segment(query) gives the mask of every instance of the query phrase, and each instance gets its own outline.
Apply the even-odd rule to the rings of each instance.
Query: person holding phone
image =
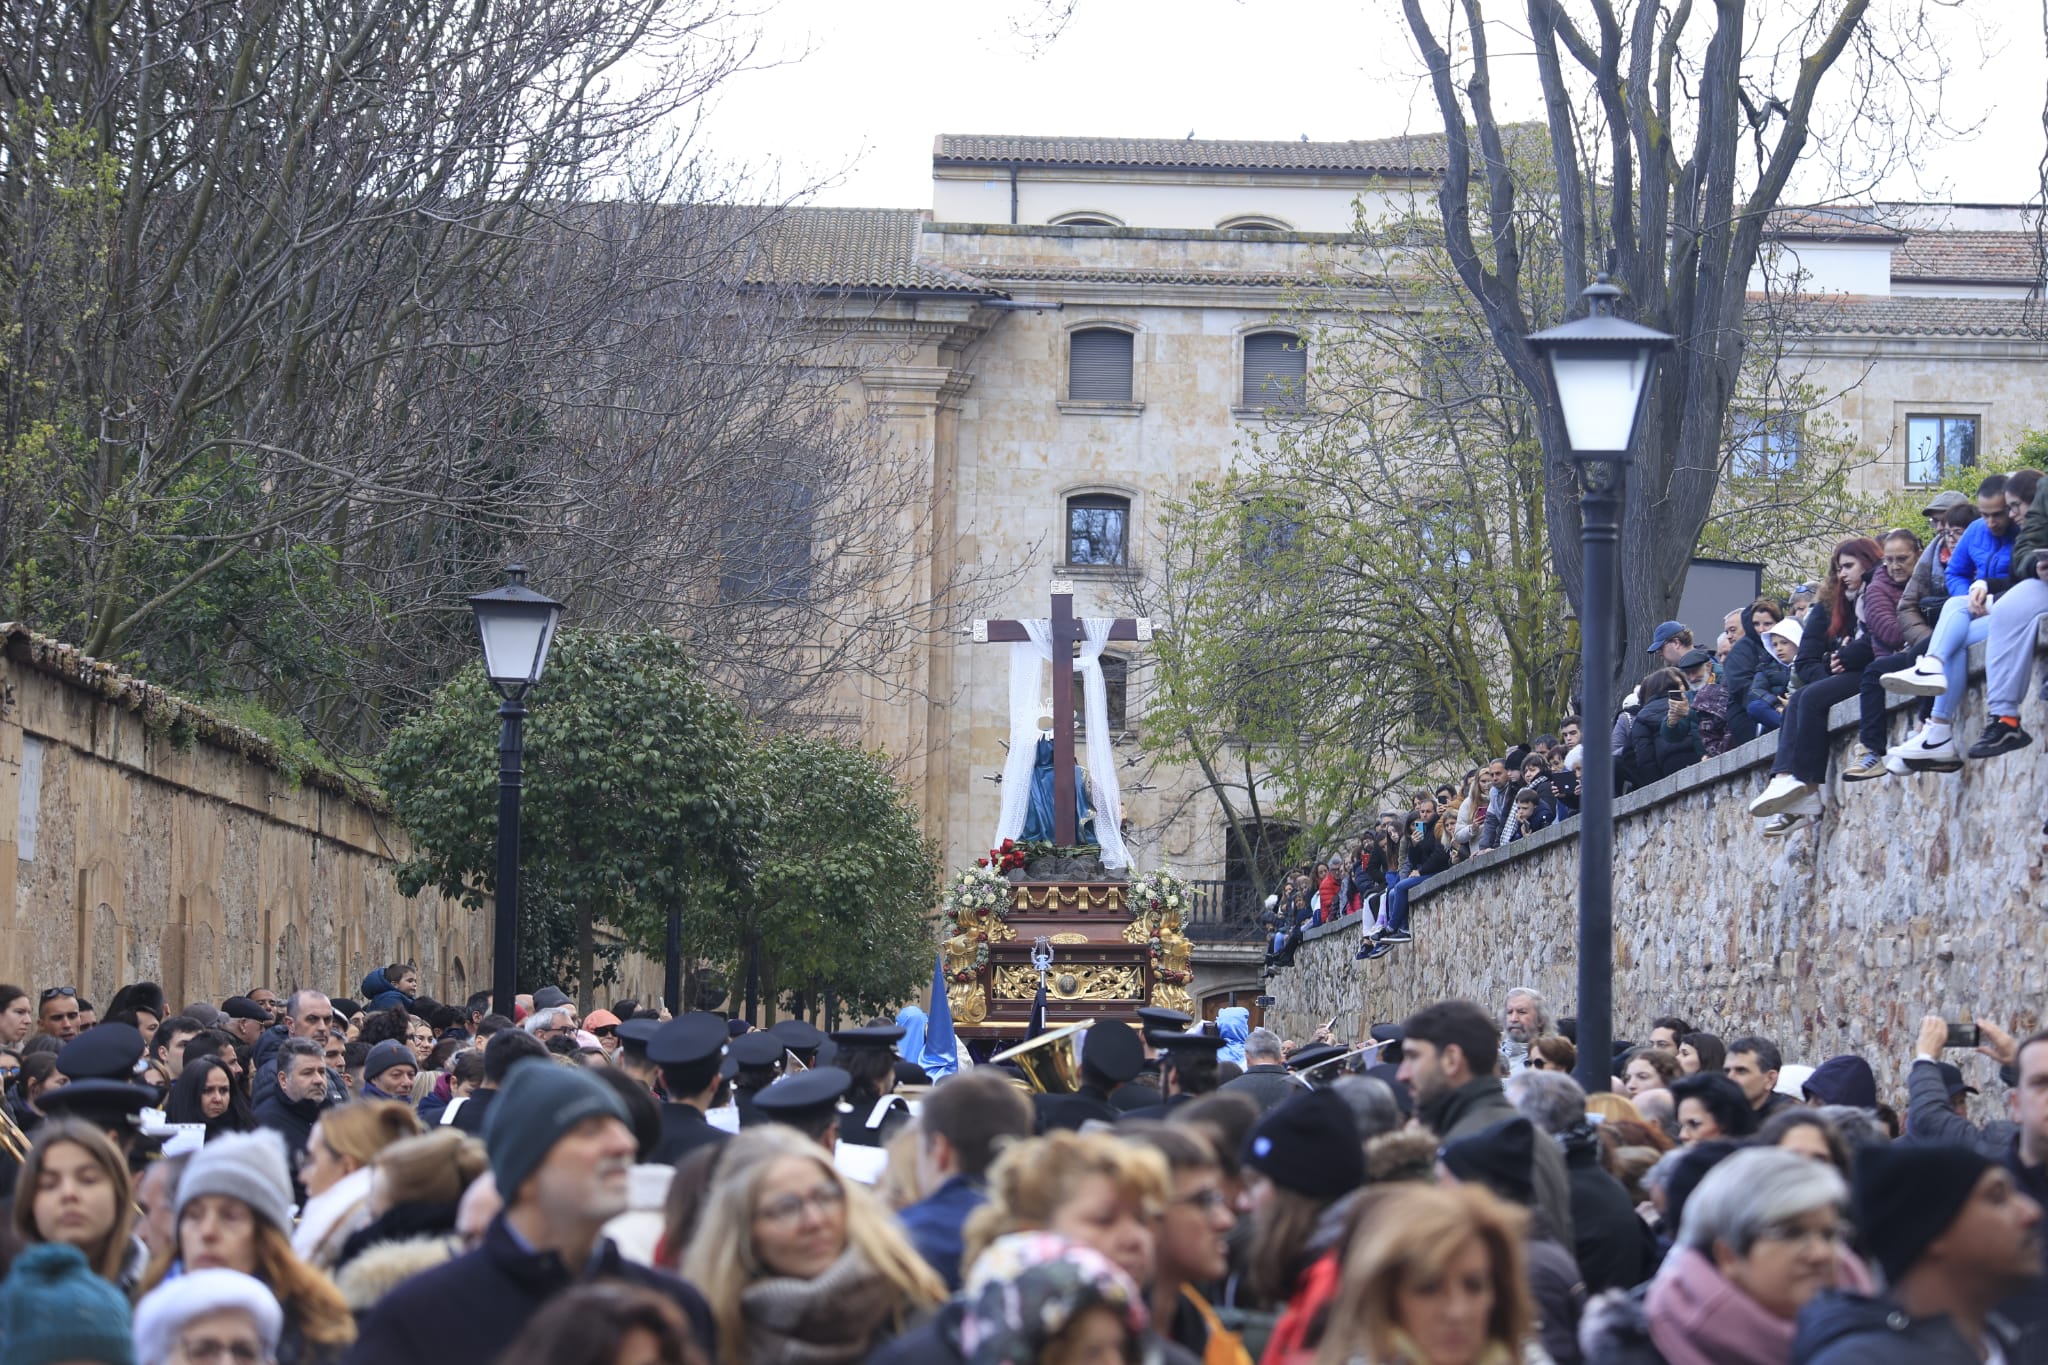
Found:
[[[1634,786],[1645,786],[1699,762],[1705,754],[1698,721],[1691,704],[1692,694],[1681,671],[1665,666],[1643,677],[1638,694],[1646,699],[1634,718],[1630,734],[1629,768]]]
[[[1384,955],[1395,945],[1413,940],[1408,928],[1408,892],[1428,878],[1449,869],[1450,855],[1436,836],[1435,828],[1437,812],[1434,794],[1426,789],[1414,793],[1414,808],[1399,845],[1400,864],[1406,873],[1386,894],[1380,920],[1367,934],[1373,941],[1356,954],[1357,959],[1370,960]]]

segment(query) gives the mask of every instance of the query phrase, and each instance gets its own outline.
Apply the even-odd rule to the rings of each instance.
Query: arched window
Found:
[[[1070,496],[1066,502],[1067,564],[1075,566],[1128,567],[1130,502],[1128,498],[1110,494],[1089,493]]]
[[[1094,211],[1076,211],[1055,216],[1050,220],[1053,225],[1099,227],[1118,227],[1125,226],[1123,222],[1111,215]]]
[[[1266,331],[1246,335],[1243,344],[1243,407],[1257,409],[1300,409],[1306,406],[1306,344],[1294,332]]]
[[[1280,220],[1260,215],[1243,215],[1222,221],[1217,225],[1219,230],[1232,231],[1290,231],[1289,226]]]
[[[1069,400],[1131,402],[1133,394],[1133,335],[1118,328],[1094,327],[1074,331],[1070,337],[1069,378]]]

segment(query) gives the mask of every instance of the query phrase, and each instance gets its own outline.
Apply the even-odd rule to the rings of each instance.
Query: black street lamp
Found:
[[[1611,315],[1620,291],[1604,272],[1584,292],[1588,315],[1526,338],[1547,363],[1566,428],[1581,496],[1584,583],[1581,602],[1583,753],[1581,790],[1578,952],[1578,1078],[1588,1093],[1611,1089],[1613,936],[1612,891],[1614,773],[1608,730],[1614,714],[1612,681],[1615,667],[1618,521],[1630,455],[1658,356],[1674,344],[1671,336]]]
[[[540,680],[562,611],[562,604],[525,586],[525,566],[507,565],[507,585],[469,598],[480,634],[487,676],[501,696],[500,778],[495,895],[495,943],[493,973],[493,1011],[511,1017],[515,998],[519,901],[520,802],[522,783],[522,723],[527,714],[522,698]]]

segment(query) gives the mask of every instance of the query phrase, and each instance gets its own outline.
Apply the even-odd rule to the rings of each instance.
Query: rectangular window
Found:
[[[1104,675],[1108,728],[1112,733],[1128,729],[1128,664],[1126,658],[1106,652],[1099,659]],[[1086,712],[1085,689],[1078,669],[1073,676],[1072,703],[1075,714],[1084,730]]]
[[[1068,564],[1127,567],[1129,500],[1113,497],[1075,497],[1067,503]]]
[[[1972,415],[1945,415],[1927,414],[1907,416],[1907,477],[1909,482],[1919,484],[1938,482],[1956,469],[1974,466],[1979,443],[1979,419]]]
[[[812,588],[812,545],[815,515],[813,490],[794,480],[761,478],[736,480],[731,490],[728,514],[719,535],[721,597],[726,604],[785,604],[803,602]]]
[[[1069,399],[1080,401],[1131,402],[1133,394],[1133,339],[1130,333],[1111,328],[1091,328],[1073,332],[1070,342]]]
[[[1779,478],[1795,473],[1801,456],[1801,430],[1797,417],[1792,415],[1767,416],[1756,413],[1736,412],[1731,419],[1734,441],[1731,470],[1733,476],[1751,478]]]
[[[1259,409],[1300,409],[1306,405],[1306,344],[1290,332],[1263,332],[1245,336],[1243,346],[1243,407]]]

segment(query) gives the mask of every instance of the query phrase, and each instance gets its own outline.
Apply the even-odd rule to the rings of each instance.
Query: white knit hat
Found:
[[[226,1269],[202,1269],[171,1278],[142,1298],[135,1310],[133,1331],[138,1365],[162,1365],[170,1359],[182,1331],[193,1320],[216,1312],[239,1310],[249,1314],[264,1345],[266,1358],[274,1357],[282,1327],[282,1312],[275,1298],[262,1283],[249,1275]]]

